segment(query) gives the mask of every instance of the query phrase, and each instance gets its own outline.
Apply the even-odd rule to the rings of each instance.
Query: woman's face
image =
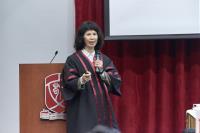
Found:
[[[89,30],[85,32],[83,38],[84,38],[85,48],[94,49],[95,45],[96,46],[98,39],[98,35],[96,31],[94,30]]]

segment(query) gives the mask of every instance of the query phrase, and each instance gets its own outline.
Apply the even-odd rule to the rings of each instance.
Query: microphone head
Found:
[[[56,56],[58,53],[58,51],[56,51],[55,54]]]
[[[98,49],[96,52],[95,50],[96,59],[99,60],[100,58],[100,51]]]
[[[96,54],[98,54],[99,56],[100,52],[99,50],[98,50],[96,50]]]

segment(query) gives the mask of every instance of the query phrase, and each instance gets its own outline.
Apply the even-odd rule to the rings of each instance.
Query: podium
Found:
[[[66,133],[66,121],[62,120],[56,120],[52,121],[48,120],[41,120],[40,117],[40,112],[45,106],[45,85],[44,81],[45,77],[53,73],[61,73],[61,72],[63,68],[64,64],[20,64],[19,67],[19,71],[20,89],[19,93],[21,94],[19,95],[20,101],[20,133]]]
[[[187,110],[186,113],[186,128],[195,129],[195,133],[199,133],[200,131],[200,104],[194,104],[192,109]]]

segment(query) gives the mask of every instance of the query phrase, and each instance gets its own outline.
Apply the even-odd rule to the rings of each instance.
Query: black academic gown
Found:
[[[67,58],[63,71],[62,75],[63,81],[63,85],[62,89],[64,98],[67,103],[67,133],[85,133],[92,129],[95,126],[99,124],[104,125],[109,127],[118,128],[118,126],[113,112],[111,100],[108,93],[112,93],[119,96],[121,95],[119,86],[120,88],[121,79],[119,74],[112,62],[108,57],[101,53],[100,54],[101,60],[103,60],[103,68],[109,75],[111,80],[109,85],[100,78],[100,77],[96,72],[92,62],[81,52],[83,51],[78,51]],[[83,89],[78,89],[78,80],[86,71],[90,71],[92,79],[83,86]]]

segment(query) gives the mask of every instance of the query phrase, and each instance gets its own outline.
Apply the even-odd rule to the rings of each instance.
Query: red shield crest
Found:
[[[61,93],[60,88],[61,84],[60,86],[60,73],[56,73],[49,75],[45,77],[45,104],[48,109],[53,112],[60,113],[64,112],[65,111],[65,107],[64,100]]]

